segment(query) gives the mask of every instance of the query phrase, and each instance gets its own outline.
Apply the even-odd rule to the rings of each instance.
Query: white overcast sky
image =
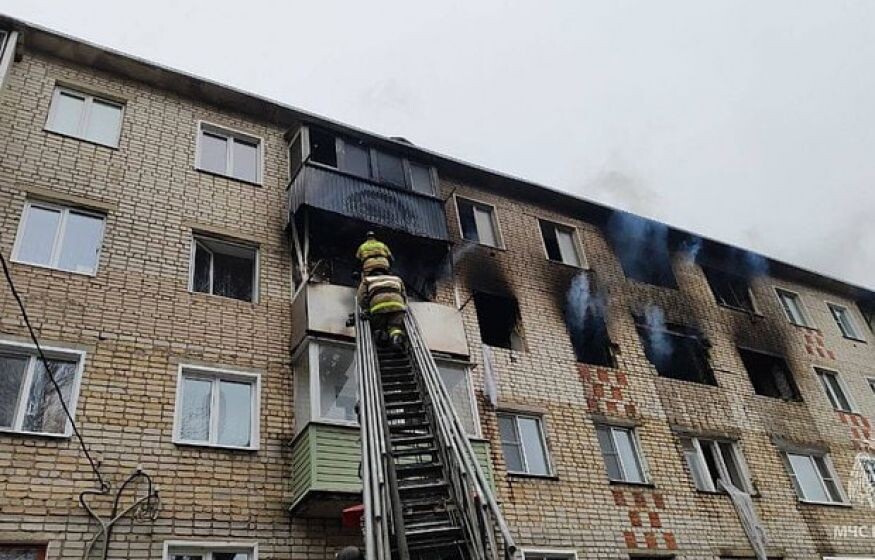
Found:
[[[81,1],[0,0],[1,12],[386,135],[401,135],[424,147],[644,215],[870,288],[875,288],[875,2],[831,0],[629,1],[358,1],[263,2],[257,1]]]

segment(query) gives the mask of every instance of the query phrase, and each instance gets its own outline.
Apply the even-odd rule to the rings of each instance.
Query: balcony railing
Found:
[[[307,161],[300,169],[289,185],[288,194],[288,206],[290,219],[302,206],[308,206],[417,236],[443,241],[449,240],[443,201],[434,197],[385,185],[370,179],[349,174]]]

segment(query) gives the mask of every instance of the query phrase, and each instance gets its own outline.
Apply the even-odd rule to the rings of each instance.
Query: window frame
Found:
[[[31,550],[36,552],[36,560],[46,560],[47,556],[47,550],[48,546],[47,543],[39,542],[0,542],[0,554],[5,550]]]
[[[571,549],[534,548],[521,548],[522,560],[530,560],[544,558],[560,558],[563,560],[578,560],[577,550]]]
[[[201,553],[204,555],[203,560],[212,560],[214,552],[247,552],[250,556],[249,560],[258,560],[258,541],[197,541],[175,540],[165,540],[163,544],[162,557],[163,560],[172,560],[171,554],[180,549],[186,552]]]
[[[460,238],[466,242],[476,244],[480,246],[501,250],[506,250],[507,248],[504,242],[504,237],[498,215],[498,211],[496,206],[476,199],[465,196],[460,196],[454,193],[453,195],[456,211],[457,225],[459,229]],[[461,211],[459,205],[460,200],[470,203],[474,206],[480,206],[489,208],[497,244],[493,246],[482,242],[478,239],[477,241],[469,239],[465,237],[461,219]],[[478,238],[481,236],[478,228]]]
[[[31,436],[58,438],[69,438],[73,435],[72,423],[67,418],[64,431],[60,433],[46,432],[37,432],[20,429],[23,419],[30,388],[32,384],[36,361],[40,359],[35,345],[0,338],[0,352],[9,354],[27,356],[28,362],[19,392],[14,419],[11,427],[0,427],[0,434],[17,434]],[[68,407],[70,414],[75,421],[78,402],[80,394],[87,352],[83,350],[63,347],[40,345],[47,359],[68,360],[74,359],[77,363],[75,375],[71,389]]]
[[[245,303],[256,304],[260,303],[260,269],[261,247],[258,243],[254,242],[232,239],[212,233],[193,230],[190,236],[191,241],[189,267],[188,292],[192,294],[199,294],[222,298],[226,300],[237,301]],[[194,291],[194,284],[197,246],[199,237],[209,240],[213,240],[220,243],[254,251],[253,264],[252,297],[249,301],[213,293],[214,262],[211,260],[210,271],[210,292]],[[205,249],[212,253],[216,252],[205,245]]]
[[[799,386],[796,373],[788,361],[786,356],[772,352],[748,346],[736,345],[736,349],[738,356],[755,396],[779,400],[790,403],[800,403],[805,401]],[[754,383],[751,373],[746,364],[743,357],[742,352],[745,352],[767,356],[781,360],[784,364],[789,375],[789,384],[793,394],[789,399],[781,396],[775,396],[765,395],[758,392]]]
[[[645,458],[639,439],[637,426],[613,424],[602,422],[596,422],[595,425],[597,443],[608,480],[613,483],[636,485],[651,485],[652,483],[648,465]],[[642,480],[640,481],[629,480],[623,460],[619,452],[615,435],[615,431],[625,432],[629,434],[629,438],[639,467],[641,472]],[[598,431],[600,429],[608,431],[613,450],[616,455],[618,464],[624,478],[619,479],[611,478],[605,461],[604,452],[598,439]]]
[[[180,363],[177,368],[177,380],[174,405],[174,417],[172,442],[177,445],[249,451],[257,451],[260,447],[260,431],[261,373],[236,370],[186,363]],[[220,381],[244,382],[251,385],[250,424],[250,446],[239,446],[217,443],[218,414],[214,414],[217,410],[218,388]],[[191,378],[207,380],[211,381],[211,397],[210,416],[207,441],[183,439],[180,435],[182,424],[180,415],[184,381],[185,378]]]
[[[264,146],[265,142],[263,137],[204,120],[197,120],[196,127],[195,169],[200,172],[258,186],[263,186],[264,176]],[[202,137],[205,132],[212,135],[225,137],[226,145],[225,173],[208,169],[202,165]],[[249,144],[256,143],[256,179],[252,180],[235,176],[233,162],[233,142],[238,141]]]
[[[666,321],[659,331],[669,336],[689,340],[698,345],[706,369],[703,381],[686,379],[669,375],[663,375],[660,371],[659,365],[652,361],[647,354],[648,342],[645,342],[645,338],[650,338],[641,331],[648,331],[657,330],[647,324],[646,318],[642,315],[635,317],[635,326],[641,348],[645,357],[660,378],[683,382],[715,387],[719,387],[714,367],[711,362],[710,347],[707,340],[701,332],[684,332],[680,329],[689,329],[684,325]],[[672,346],[676,348],[676,342],[673,342]]]
[[[849,500],[829,453],[825,451],[804,450],[791,448],[782,450],[782,456],[799,502],[821,505],[849,505]],[[799,483],[798,478],[790,460],[790,455],[806,457],[811,463],[818,477],[818,481],[825,495],[830,496],[831,494],[822,474],[816,462],[816,458],[822,459],[825,466],[830,475],[830,479],[834,483],[840,498],[838,501],[825,501],[808,499],[804,497],[804,490]]]
[[[498,410],[496,413],[496,419],[502,416],[514,418],[514,429],[517,440],[516,443],[519,447],[521,460],[525,469],[524,471],[514,471],[509,468],[505,458],[505,467],[508,475],[541,478],[555,478],[555,472],[551,457],[551,454],[548,446],[544,421],[544,415],[538,413],[513,410]],[[529,472],[528,460],[520,436],[518,418],[525,418],[534,420],[537,422],[541,445],[544,453],[544,457],[547,473],[535,473]],[[504,440],[502,438],[500,428],[498,428],[499,445],[503,447]]]
[[[701,267],[715,303],[720,307],[744,313],[756,315],[761,314],[753,289],[751,278],[715,267],[706,265],[702,265]],[[751,304],[750,310],[744,307],[721,302],[715,289],[712,281],[711,274],[723,275],[731,280],[734,278],[745,280],[748,298]],[[733,287],[733,295],[736,295]]]
[[[308,363],[307,395],[309,399],[306,421],[299,425],[296,419],[295,424],[295,434],[301,433],[311,423],[327,424],[348,427],[359,427],[359,422],[355,420],[349,420],[325,417],[322,412],[320,375],[319,370],[319,353],[322,345],[331,345],[347,347],[354,353],[356,348],[354,342],[310,336],[303,341],[293,354],[292,359],[293,368],[305,355]],[[294,405],[296,417],[303,412],[298,407],[299,403],[296,396]],[[358,384],[358,377],[353,373],[354,381]],[[298,385],[295,380],[295,393],[297,394]],[[294,376],[301,375],[298,371],[294,370]]]
[[[843,338],[854,341],[866,343],[866,341],[856,319],[853,315],[851,307],[826,300],[825,302],[832,318]],[[836,310],[842,310],[851,327],[854,332],[850,335],[845,332],[844,328],[836,316]]]
[[[755,491],[750,472],[738,440],[727,438],[712,437],[689,435],[680,435],[682,454],[684,456],[685,464],[690,470],[690,477],[696,490],[701,492],[726,493],[725,490],[717,488],[717,480],[713,479],[707,465],[707,461],[704,454],[703,442],[707,443],[708,451],[711,452],[721,476],[726,476],[731,484],[731,477],[725,463],[722,453],[713,453],[714,445],[719,449],[720,444],[728,444],[731,449],[732,455],[743,481],[743,487],[739,489],[753,496]],[[690,441],[697,455],[697,460],[704,469],[704,473],[708,476],[708,480],[704,481],[707,488],[699,488],[686,455],[686,450],[684,446],[684,440]]]
[[[112,149],[118,149],[120,144],[121,136],[125,115],[126,103],[116,98],[100,95],[66,86],[56,82],[52,95],[44,129],[45,131],[62,136],[76,139]],[[95,100],[101,103],[118,107],[120,111],[118,131],[114,143],[107,143],[87,137],[85,133],[91,114],[92,107]],[[58,113],[58,100],[63,93],[83,100],[83,109],[75,134],[59,130],[55,123]]]
[[[480,420],[479,409],[477,405],[476,394],[474,390],[474,385],[472,371],[472,364],[467,361],[457,359],[441,357],[434,357],[439,369],[441,363],[463,367],[466,378],[466,385],[475,432],[466,434],[469,438],[482,438],[482,425]],[[440,382],[444,383],[442,377]]]
[[[573,268],[585,270],[589,268],[586,256],[582,246],[579,228],[575,225],[563,222],[537,217],[539,234],[541,239],[545,257],[548,261],[568,266]],[[579,264],[569,263],[562,260],[555,260],[550,258],[546,240],[543,233],[542,224],[550,226],[554,229],[554,233],[560,229],[565,229],[571,234],[573,245]]]
[[[855,413],[859,410],[855,402],[852,398],[852,393],[838,370],[817,365],[811,365],[814,371],[820,385],[833,408],[837,411],[851,413]],[[848,410],[838,407],[839,399],[835,396],[833,386],[824,381],[824,375],[833,375],[839,388],[842,391],[844,399],[848,404]]]
[[[73,205],[45,201],[37,199],[27,199],[21,213],[11,255],[11,260],[16,263],[52,270],[93,277],[97,275],[103,250],[106,235],[107,214]],[[67,234],[66,228],[70,212],[102,220],[94,270],[88,272],[66,269],[58,266],[64,241]],[[21,245],[23,241],[30,212],[33,207],[61,213],[52,243],[52,252],[48,264],[34,262],[23,260],[20,256]]]
[[[814,330],[818,330],[806,305],[800,292],[777,286],[772,286],[778,300],[779,306],[789,323],[793,325]],[[795,322],[788,312],[784,304],[782,294],[792,296],[798,304],[799,311],[802,316],[802,323]]]

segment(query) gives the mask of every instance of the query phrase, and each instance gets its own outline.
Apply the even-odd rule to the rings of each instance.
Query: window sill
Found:
[[[214,177],[226,179],[232,181],[250,185],[260,187],[264,186],[262,181],[252,181],[245,179],[243,179],[222,173],[212,171],[198,167],[193,168],[199,172]]]
[[[850,341],[855,342],[864,343],[862,344],[867,344],[867,342],[865,339],[847,336],[843,335],[843,338]]]
[[[751,317],[762,318],[766,317],[758,311],[754,310],[750,310],[745,308],[733,306],[717,302],[717,305],[722,308],[733,311],[738,313],[742,313]]]
[[[515,479],[522,481],[525,480],[531,480],[558,481],[559,477],[554,474],[534,474],[530,473],[518,472],[507,471],[508,478]]]
[[[656,485],[651,482],[638,482],[621,480],[609,479],[609,484],[613,486],[627,486],[641,488],[648,488],[655,489]]]
[[[802,405],[805,401],[802,399],[790,399],[779,397],[774,397],[755,393],[754,396],[759,399],[767,400],[770,402],[774,402],[776,401],[788,404],[798,405]]]
[[[177,447],[191,447],[230,451],[255,452],[259,451],[259,446],[252,446],[246,447],[214,444],[203,442],[180,440],[174,439],[173,442]]]
[[[791,321],[788,321],[792,326],[808,331],[815,333],[819,333],[821,332],[819,328],[813,326],[795,323]]]
[[[244,305],[257,306],[259,302],[257,301],[237,299],[237,298],[204,292],[200,292],[189,290],[189,294],[193,296],[198,297],[215,298],[222,301],[231,302],[235,302],[238,304]]]
[[[88,277],[92,278],[96,276],[97,271],[89,272],[84,272],[64,269],[39,263],[34,263],[16,259],[15,257],[9,260],[15,264],[28,266],[48,270]]]
[[[17,430],[5,427],[0,427],[0,435],[19,437],[25,437],[42,438],[59,440],[70,439],[72,432],[68,433],[56,433],[36,432]]]
[[[550,263],[576,270],[584,272],[587,272],[591,270],[589,267],[582,265],[577,265],[547,258],[546,260]]]
[[[462,237],[461,240],[467,244],[470,244],[485,250],[493,250],[503,252],[507,252],[507,248],[504,246],[494,246],[482,243],[478,241],[473,240]]]
[[[819,506],[852,509],[853,505],[847,502],[829,502],[813,501],[809,500],[799,499],[798,502],[799,504],[809,506]]]
[[[718,389],[722,388],[716,383],[709,383],[678,378],[662,375],[657,372],[657,377],[663,379],[675,382],[679,382],[707,388]]]
[[[714,490],[708,490],[696,489],[695,493],[699,495],[706,496],[725,497],[729,497],[728,493],[724,491]],[[762,497],[758,492],[749,494],[752,499],[754,498],[758,499]]]
[[[116,151],[120,150],[118,144],[107,144],[90,139],[58,131],[48,128],[44,128],[43,130],[48,133],[54,135],[64,138],[72,139],[96,146],[110,149]]]

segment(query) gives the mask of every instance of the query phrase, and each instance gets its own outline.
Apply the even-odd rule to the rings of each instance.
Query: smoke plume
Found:
[[[673,351],[672,342],[666,332],[666,325],[664,313],[662,309],[656,305],[650,304],[644,309],[644,316],[651,352],[656,365],[664,365],[670,358]]]

